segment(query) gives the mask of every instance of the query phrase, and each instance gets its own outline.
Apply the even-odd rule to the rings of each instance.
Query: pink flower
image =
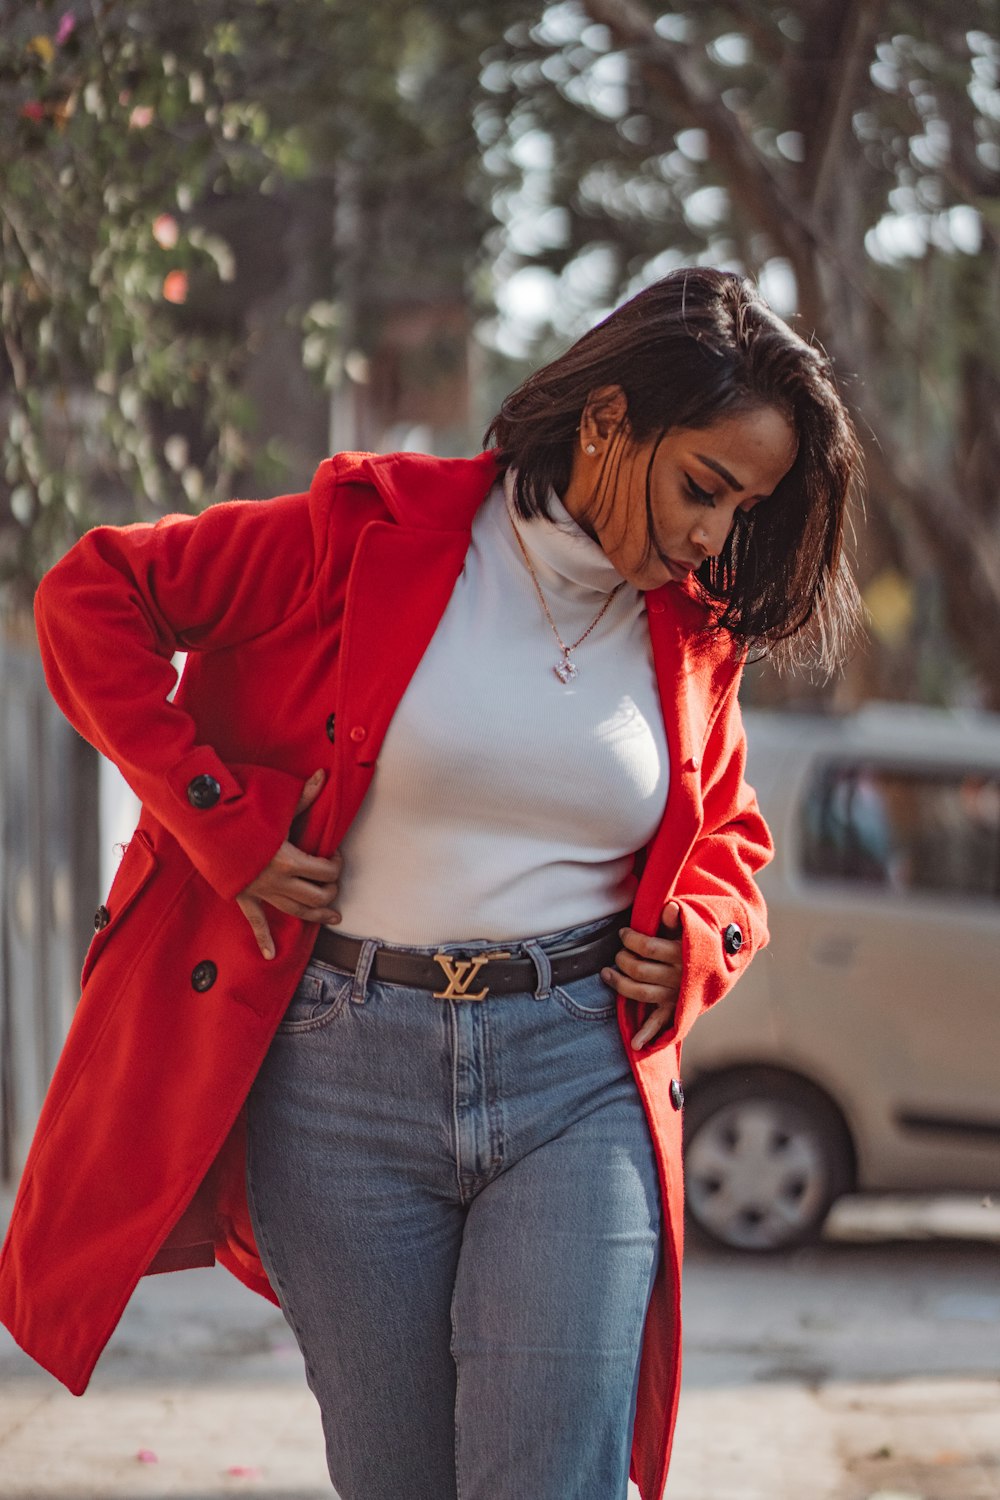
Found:
[[[169,249],[174,247],[177,243],[179,235],[177,222],[170,214],[161,214],[154,219],[152,227],[152,233],[155,240],[162,248]]]
[[[40,101],[32,101],[22,106],[20,113],[21,117],[39,122],[45,119],[46,115],[46,108]]]
[[[132,109],[129,120],[130,128],[145,129],[151,124],[154,117],[154,109],[150,106],[137,106]]]
[[[57,46],[62,46],[72,34],[76,27],[76,19],[72,12],[67,12],[62,15],[56,34],[55,41]]]
[[[232,1465],[224,1471],[228,1477],[254,1479],[262,1477],[263,1471],[260,1467],[244,1465]]]
[[[153,1464],[158,1463],[158,1457],[156,1453],[149,1449],[141,1448],[135,1455],[137,1461],[144,1464]]]
[[[166,301],[176,304],[181,304],[186,301],[188,290],[188,277],[186,272],[182,270],[173,270],[163,279],[162,294]]]

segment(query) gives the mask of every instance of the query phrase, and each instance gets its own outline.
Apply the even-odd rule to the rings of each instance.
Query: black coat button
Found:
[[[726,953],[734,955],[740,951],[743,945],[744,939],[740,926],[731,922],[725,929],[723,935],[723,943]]]
[[[208,990],[215,984],[218,974],[217,965],[211,961],[206,960],[198,963],[193,970],[191,976],[191,984],[196,991],[203,992]]]
[[[336,717],[335,713],[331,713],[326,722],[326,732],[327,736],[331,742],[335,742],[335,727]]]
[[[680,1080],[675,1078],[671,1080],[669,1087],[669,1094],[671,1103],[674,1109],[678,1111],[682,1109],[685,1099],[684,1090]]]
[[[95,931],[101,931],[110,923],[110,914],[107,907],[102,904],[97,909],[94,916],[94,925]]]
[[[187,798],[192,806],[199,809],[207,809],[216,805],[221,795],[221,786],[215,778],[207,774],[203,774],[196,777],[187,785]]]

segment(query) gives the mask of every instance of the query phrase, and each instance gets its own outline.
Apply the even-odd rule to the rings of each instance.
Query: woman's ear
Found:
[[[597,388],[589,393],[581,418],[580,437],[585,451],[590,452],[587,444],[593,444],[595,452],[605,448],[614,435],[627,424],[628,404],[624,390],[617,384]]]

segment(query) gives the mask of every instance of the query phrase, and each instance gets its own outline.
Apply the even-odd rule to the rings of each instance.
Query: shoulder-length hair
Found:
[[[836,387],[828,359],[774,314],[748,278],[708,268],[678,269],[629,300],[508,396],[486,432],[485,447],[495,447],[503,464],[516,470],[515,504],[522,517],[549,513],[550,494],[564,495],[569,482],[578,427],[592,392],[619,385],[627,398],[627,434],[640,443],[672,429],[710,427],[722,418],[772,405],[788,417],[797,433],[797,457],[771,497],[738,516],[721,554],[704,562],[695,575],[709,613],[708,630],[724,629],[756,653],[833,670],[856,631],[862,613],[857,588],[844,554],[844,532],[850,496],[861,479],[861,454],[853,424]],[[652,475],[646,474],[647,509]]]

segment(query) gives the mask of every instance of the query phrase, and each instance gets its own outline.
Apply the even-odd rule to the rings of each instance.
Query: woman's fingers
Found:
[[[268,898],[270,904],[287,913],[305,921],[316,923],[338,923],[341,915],[333,903],[334,896],[328,895],[322,898],[315,898],[307,891],[301,895],[297,892],[290,894],[276,894]]]
[[[333,909],[339,887],[337,883],[319,884],[302,880],[289,881],[281,893],[286,900],[301,906],[307,911]]]
[[[662,1004],[679,989],[681,973],[682,945],[679,941],[652,937],[625,927],[621,932],[623,946],[616,956],[616,968],[604,971],[605,981],[623,995],[651,1004]]]
[[[272,959],[274,955],[274,946],[266,916],[261,902],[254,897],[244,893],[236,897],[237,903],[250,925],[262,954],[267,959]]]
[[[682,931],[682,919],[679,904],[675,901],[668,901],[664,907],[661,920],[661,926],[665,929],[679,935]]]
[[[329,858],[307,854],[286,840],[259,879],[299,880],[320,884],[335,884],[339,879],[342,869],[342,858],[339,851]]]
[[[681,913],[677,903],[669,902],[663,911],[663,926],[677,935],[669,937],[650,936],[630,928],[620,929],[623,947],[616,956],[616,968],[602,970],[602,977],[608,985],[625,998],[632,999],[652,1008],[631,1040],[633,1048],[640,1049],[672,1022],[681,982],[683,953]]]
[[[656,1007],[645,1019],[642,1025],[633,1036],[631,1043],[633,1050],[639,1050],[655,1037],[663,1028],[672,1023],[674,1008],[672,1001],[670,1004]]]
[[[640,958],[653,962],[677,965],[681,964],[683,953],[683,943],[679,938],[669,937],[651,936],[631,928],[621,928],[619,934],[626,949]]]
[[[331,904],[336,891],[335,887],[332,894],[327,892],[318,904],[308,893],[306,900],[297,899],[293,896],[273,892],[262,899],[245,891],[235,899],[252,929],[263,957],[270,959],[274,957],[274,945],[263,903],[266,898],[268,904],[285,913],[301,920],[316,924],[337,923],[341,920],[339,911]]]
[[[633,979],[624,974],[618,969],[610,969],[601,970],[601,978],[622,997],[636,1000],[644,1004],[659,1006],[674,1003],[679,989],[679,978],[670,977],[669,970],[659,969],[662,982],[648,983]]]
[[[679,987],[681,967],[679,957],[657,961],[641,959],[626,949],[622,949],[616,956],[615,963],[618,971],[639,983],[675,989]]]
[[[334,905],[339,887],[335,881],[322,884],[273,872],[266,871],[246,893],[300,919],[313,922],[339,921],[341,916]]]
[[[293,816],[293,821],[312,806],[322,788],[325,778],[325,772],[321,768],[313,773],[305,783]]]
[[[342,919],[335,905],[343,859],[338,851],[329,859],[307,854],[286,840],[265,868],[236,899],[252,928],[262,953],[269,958],[274,956],[274,946],[264,911],[264,903],[301,920],[313,923],[337,923]],[[313,776],[306,788],[316,782]]]
[[[338,850],[331,858],[308,855],[286,840],[269,863],[246,889],[248,893],[270,901],[275,894],[294,895],[296,889],[305,884],[323,887],[335,887],[342,871],[342,858]]]

